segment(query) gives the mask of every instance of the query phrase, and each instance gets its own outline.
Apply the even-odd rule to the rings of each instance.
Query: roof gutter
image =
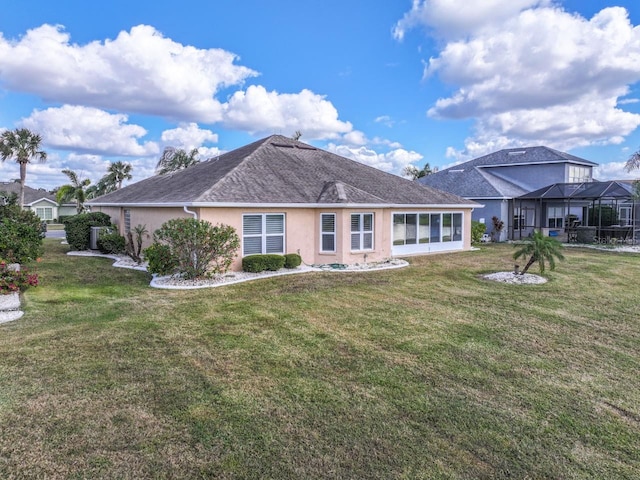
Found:
[[[449,204],[445,203],[437,204],[425,204],[421,203],[409,204],[373,203],[273,203],[230,203],[232,202],[218,203],[196,202],[186,204],[169,202],[163,203],[152,203],[148,202],[138,203],[104,203],[98,202],[89,204],[95,207],[123,207],[127,208],[140,207],[157,207],[161,208],[182,207],[186,213],[197,216],[196,212],[190,211],[186,208],[276,208],[309,208],[338,209],[348,208],[352,209],[375,208],[478,208],[482,205],[477,202],[470,201],[469,203],[457,203]]]

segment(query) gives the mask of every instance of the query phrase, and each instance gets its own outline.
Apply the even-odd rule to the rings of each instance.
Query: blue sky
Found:
[[[625,173],[623,164],[640,145],[640,6],[636,0],[486,0],[480,3],[463,0],[366,1],[362,0],[284,1],[123,1],[95,2],[65,1],[7,0],[0,21],[0,130],[25,127],[42,134],[49,161],[28,167],[27,185],[49,189],[67,183],[61,169],[72,169],[95,182],[106,172],[109,162],[121,160],[134,164],[134,182],[151,175],[164,147],[199,148],[203,160],[274,133],[290,136],[299,129],[304,141],[398,175],[406,165],[444,167],[504,148],[543,144],[599,163],[598,179],[637,178],[640,172]],[[15,162],[0,163],[0,179],[4,181],[19,177]]]

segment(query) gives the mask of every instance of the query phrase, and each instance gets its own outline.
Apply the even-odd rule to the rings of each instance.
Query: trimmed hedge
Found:
[[[302,261],[302,259],[300,255],[296,253],[292,253],[284,255],[285,259],[285,262],[284,267],[288,269],[292,269],[296,268],[301,265]]]
[[[144,258],[148,263],[148,271],[153,274],[161,275],[161,276],[173,274],[178,266],[178,260],[171,254],[171,249],[168,245],[155,242],[143,251]]]
[[[89,249],[90,243],[91,227],[106,226],[111,226],[111,220],[109,215],[101,212],[90,212],[76,215],[66,218],[64,222],[67,242],[72,250],[85,250]]]
[[[98,237],[97,244],[98,248],[102,253],[109,254],[116,254],[124,252],[125,248],[125,238],[115,231],[107,233],[103,233]]]
[[[264,271],[277,271],[284,267],[285,263],[285,258],[283,255],[271,254],[257,254],[244,257],[242,260],[242,266],[244,271],[249,272],[256,273]]]

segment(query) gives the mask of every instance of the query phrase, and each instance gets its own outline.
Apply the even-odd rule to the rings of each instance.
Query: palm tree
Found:
[[[122,188],[122,182],[125,180],[131,180],[132,178],[131,169],[132,171],[132,165],[121,161],[117,161],[110,164],[106,174],[103,178],[107,184],[113,185],[115,190]]]
[[[640,169],[640,150],[631,155],[629,159],[627,161],[625,165],[625,169],[629,172],[632,170],[636,169]]]
[[[193,149],[188,153],[183,149],[177,149],[174,147],[166,147],[156,167],[156,173],[161,175],[187,168],[200,162],[197,158],[198,153],[198,149]]]
[[[4,131],[0,137],[0,156],[3,162],[13,157],[20,166],[20,183],[19,204],[22,208],[24,204],[24,192],[26,177],[26,167],[32,158],[36,158],[41,162],[46,161],[47,155],[43,150],[40,150],[42,139],[40,135],[36,134],[25,128],[20,128],[13,131]]]
[[[539,262],[540,273],[544,273],[547,261],[551,270],[555,270],[555,259],[564,260],[564,257],[561,251],[562,245],[557,239],[543,235],[541,231],[535,230],[530,240],[517,244],[518,249],[512,257],[516,260],[521,257],[529,257],[528,262],[520,274],[524,275],[535,261]]]
[[[408,165],[403,169],[402,174],[405,176],[411,177],[412,181],[432,174],[438,172],[438,167],[431,168],[429,163],[427,162],[423,168],[424,169],[419,169],[412,165]]]
[[[84,210],[84,203],[87,197],[87,188],[91,182],[89,179],[80,180],[77,174],[73,171],[69,169],[65,169],[61,171],[70,179],[71,183],[61,186],[58,190],[56,196],[57,203],[62,203],[66,201],[75,200],[76,203],[77,213],[82,213]]]

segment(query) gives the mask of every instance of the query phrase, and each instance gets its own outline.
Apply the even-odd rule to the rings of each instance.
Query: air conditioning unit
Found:
[[[97,242],[102,230],[106,228],[104,227],[91,227],[90,238],[90,249],[94,250],[98,250],[98,246]]]

